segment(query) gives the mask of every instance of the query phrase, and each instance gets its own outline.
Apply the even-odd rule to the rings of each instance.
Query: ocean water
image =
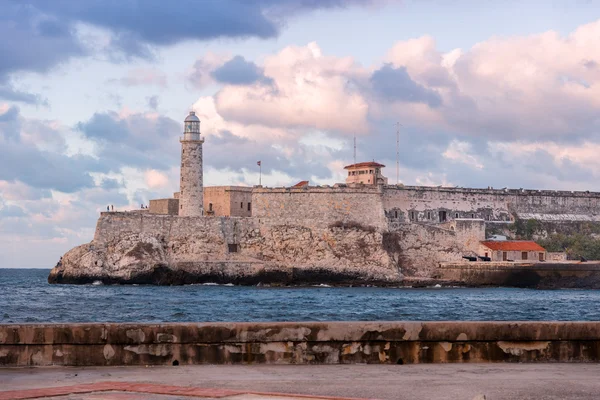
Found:
[[[0,269],[0,323],[79,322],[144,322],[261,321],[422,320],[600,320],[600,290],[539,290],[504,288],[439,288],[421,289],[399,288],[373,288],[296,287],[284,288],[220,286],[213,285],[167,286],[77,285],[49,285],[46,280],[49,270],[31,269]]]

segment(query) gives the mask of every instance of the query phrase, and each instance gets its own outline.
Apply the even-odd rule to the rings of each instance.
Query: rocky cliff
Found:
[[[51,272],[48,279],[49,283],[90,283],[96,281],[105,283],[184,284],[213,282],[247,285],[262,284],[287,284],[396,285],[402,281],[401,264],[401,249],[396,237],[379,228],[353,223],[329,223],[307,220],[301,223],[279,219],[235,218],[218,217],[206,218],[180,217],[134,213],[103,213],[98,222],[94,241],[68,251]]]

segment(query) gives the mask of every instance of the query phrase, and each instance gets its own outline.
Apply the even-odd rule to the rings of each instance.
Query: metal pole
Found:
[[[396,166],[397,180],[397,184],[399,184],[399,138],[400,128],[401,124],[398,122],[396,123],[397,129],[397,133],[396,131],[397,137],[397,155]]]
[[[353,163],[356,164],[356,136],[354,133],[354,139],[353,146],[354,144],[353,157]]]
[[[260,165],[259,163],[259,186],[262,186],[262,161]]]

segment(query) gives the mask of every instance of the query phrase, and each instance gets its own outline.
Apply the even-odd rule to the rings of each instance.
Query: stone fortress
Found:
[[[464,262],[463,256],[482,256],[482,243],[486,238],[486,230],[501,232],[517,219],[534,219],[552,224],[600,223],[600,193],[544,190],[505,189],[483,189],[389,185],[382,172],[385,166],[374,161],[348,165],[346,183],[310,187],[305,180],[296,186],[279,188],[230,186],[203,187],[202,156],[204,140],[201,136],[199,118],[191,111],[184,123],[184,134],[182,139],[180,191],[171,198],[151,200],[149,209],[127,212],[101,212],[93,241],[69,251],[50,274],[49,281],[56,283],[85,283],[97,280],[105,282],[173,284],[210,282],[245,284],[309,284],[314,283],[394,285],[439,277],[440,262]]]

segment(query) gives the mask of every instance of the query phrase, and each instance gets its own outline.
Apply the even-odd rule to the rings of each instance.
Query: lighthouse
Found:
[[[189,115],[184,119],[184,136],[180,139],[181,145],[181,175],[180,179],[179,212],[180,216],[203,216],[203,158],[202,147],[204,140],[200,136],[200,119],[196,116],[194,111],[190,111]]]

